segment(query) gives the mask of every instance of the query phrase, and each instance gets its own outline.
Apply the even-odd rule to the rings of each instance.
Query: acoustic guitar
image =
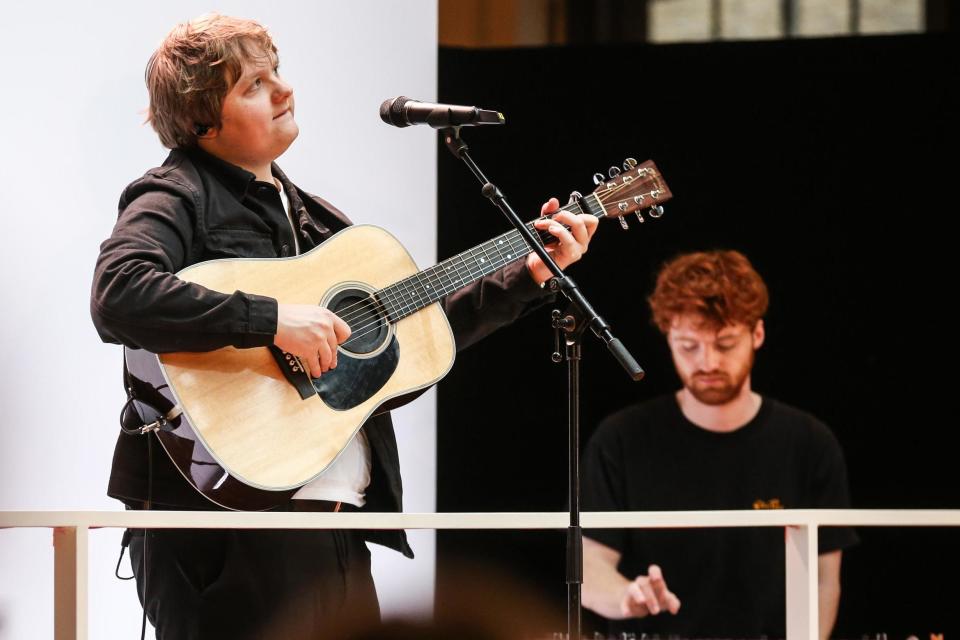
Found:
[[[296,358],[273,347],[156,354],[127,347],[124,352],[133,407],[144,424],[152,423],[163,448],[189,483],[215,504],[235,510],[263,510],[286,501],[297,489],[320,475],[334,462],[368,418],[408,402],[439,381],[452,367],[456,349],[453,335],[439,302],[447,295],[527,255],[532,250],[515,229],[421,271],[392,234],[376,226],[356,225],[341,231],[307,253],[289,258],[212,260],[190,266],[177,273],[180,278],[223,293],[241,290],[293,304],[320,304],[340,316],[351,327],[351,337],[339,346],[337,367],[314,379]],[[626,160],[623,173],[612,170],[610,179],[596,174],[597,189],[586,197],[575,194],[562,210],[605,218],[635,213],[641,221],[659,217],[672,194],[654,163]],[[528,224],[529,230],[545,244],[556,239]]]

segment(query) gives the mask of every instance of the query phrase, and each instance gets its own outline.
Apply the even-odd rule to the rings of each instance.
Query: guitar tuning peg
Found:
[[[629,230],[629,227],[625,218],[621,216],[622,217],[618,217],[618,220],[623,230]]]
[[[653,205],[648,211],[649,215],[653,218],[659,218],[664,214],[664,209],[662,205]]]
[[[625,159],[623,164],[624,170],[627,171],[636,167],[638,163],[637,160],[631,157]]]
[[[575,203],[580,201],[583,197],[580,192],[575,190],[570,193],[569,198],[569,203]]]
[[[615,178],[620,174],[620,170],[619,168],[615,166],[611,166],[608,171],[608,174],[611,179]]]
[[[599,186],[605,182],[605,178],[604,178],[603,174],[598,172],[593,175],[593,180],[594,184]]]
[[[641,214],[639,210],[635,212],[635,214],[638,220],[641,224],[645,222],[645,220]]]

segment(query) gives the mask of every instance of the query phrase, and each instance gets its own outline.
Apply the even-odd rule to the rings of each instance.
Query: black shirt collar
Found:
[[[755,433],[760,431],[768,419],[768,415],[772,409],[772,400],[761,396],[761,404],[756,415],[743,425],[731,431],[713,431],[705,428],[689,420],[683,412],[680,406],[675,394],[669,394],[667,398],[675,419],[680,424],[683,431],[692,437],[716,443],[735,443],[751,437]]]
[[[232,195],[239,200],[244,200],[252,184],[257,181],[255,174],[209,153],[198,147],[192,147],[183,150],[192,160],[213,174]]]

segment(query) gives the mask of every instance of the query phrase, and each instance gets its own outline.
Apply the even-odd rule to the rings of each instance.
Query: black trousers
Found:
[[[356,532],[343,530],[206,530],[177,529],[136,531],[130,541],[130,557],[139,595],[159,640],[261,640],[270,639],[299,640],[340,637],[358,621],[365,625],[379,619],[379,607],[371,574],[369,549]]]

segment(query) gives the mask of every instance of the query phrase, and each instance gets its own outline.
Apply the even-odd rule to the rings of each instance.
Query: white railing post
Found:
[[[84,525],[70,527],[55,527],[53,533],[54,557],[54,640],[87,640],[88,528]]]
[[[786,640],[819,640],[818,549],[818,526],[814,524],[796,526],[787,526],[785,538],[786,588]]]

